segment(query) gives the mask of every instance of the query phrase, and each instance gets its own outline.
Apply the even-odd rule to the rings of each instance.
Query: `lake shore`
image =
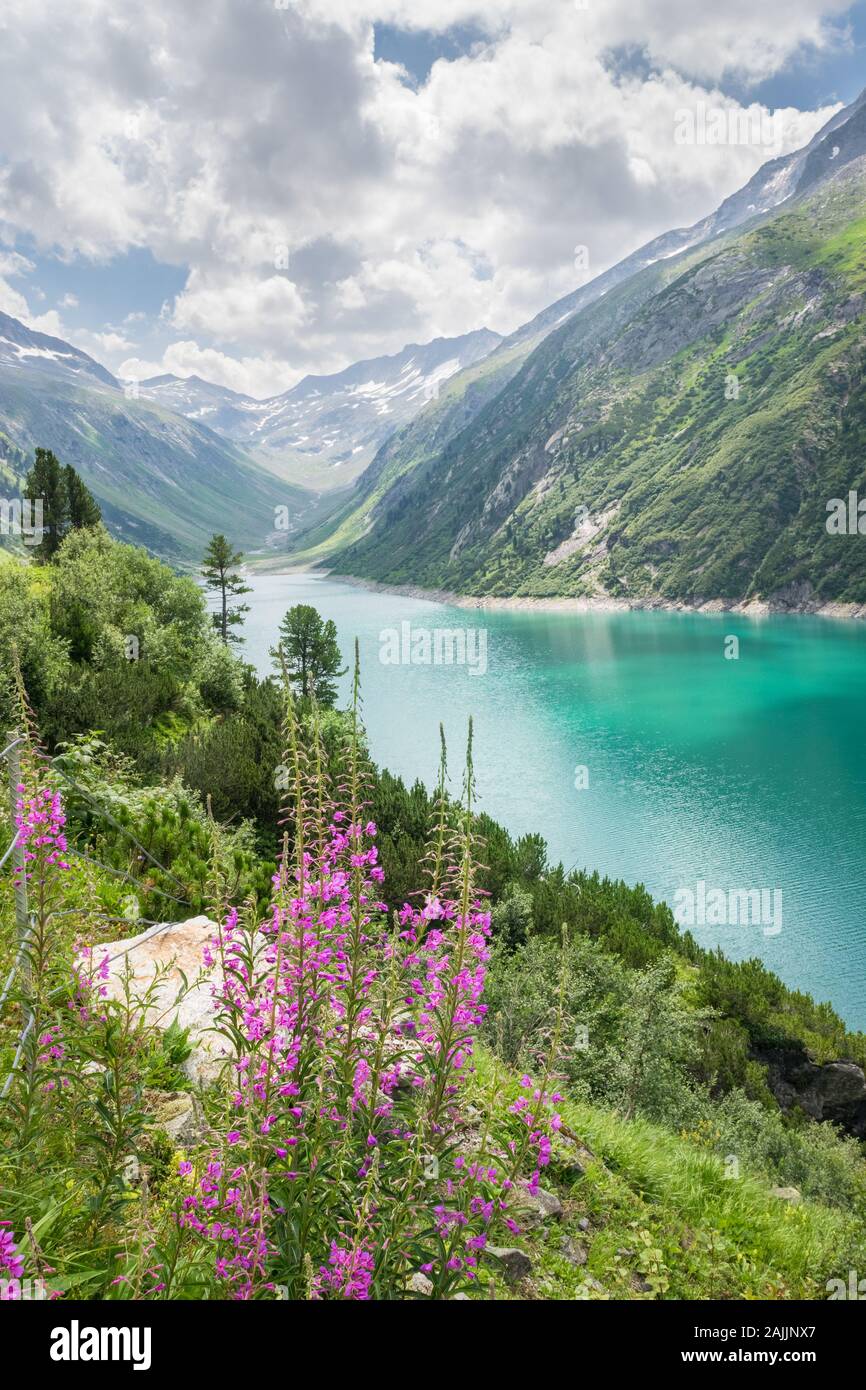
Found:
[[[620,599],[604,596],[576,597],[502,597],[485,595],[471,596],[443,589],[427,588],[415,585],[390,585],[321,567],[299,569],[287,565],[285,573],[306,573],[328,577],[371,591],[431,601],[471,610],[527,611],[582,614],[596,612],[652,611],[693,613],[713,616],[729,613],[755,618],[780,615],[823,617],[846,621],[866,619],[866,603],[819,602],[807,600],[782,604],[755,600],[744,603],[716,599],[697,604],[676,600],[650,599]]]

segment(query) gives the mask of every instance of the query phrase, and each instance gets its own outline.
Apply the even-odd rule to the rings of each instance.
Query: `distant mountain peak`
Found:
[[[336,373],[307,376],[285,392],[260,401],[192,376],[183,379],[169,373],[141,383],[145,397],[203,424],[239,444],[264,455],[291,476],[317,488],[345,486],[356,478],[391,433],[414,418],[439,393],[451,377],[490,354],[503,339],[486,327],[455,338],[439,337],[425,344],[409,343],[398,352],[356,362]]]
[[[119,384],[116,378],[90,356],[66,341],[43,333],[0,311],[0,363],[8,367],[25,366],[36,369],[46,376],[96,381],[105,386],[118,388]]]

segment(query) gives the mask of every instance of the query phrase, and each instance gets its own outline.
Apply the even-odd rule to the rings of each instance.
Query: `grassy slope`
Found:
[[[866,1257],[866,1232],[854,1216],[810,1201],[794,1205],[771,1194],[770,1185],[744,1174],[736,1179],[726,1178],[724,1163],[692,1141],[639,1118],[627,1122],[613,1111],[565,1100],[559,1107],[567,1134],[543,1179],[543,1186],[558,1193],[565,1209],[562,1218],[524,1232],[513,1242],[533,1260],[532,1272],[517,1285],[511,1285],[491,1260],[483,1280],[494,1285],[496,1296],[541,1299],[824,1299],[828,1278],[848,1279],[848,1270]],[[481,1092],[487,1092],[494,1065],[483,1053],[478,1063]],[[564,1240],[585,1251],[586,1263],[577,1265],[562,1252]],[[513,1079],[504,1089],[508,1102],[518,1093]],[[576,1159],[585,1170],[582,1176],[570,1170]]]
[[[771,1194],[769,1183],[745,1172],[735,1180],[726,1177],[722,1160],[710,1151],[713,1135],[679,1135],[641,1118],[627,1121],[609,1108],[567,1099],[558,1106],[565,1126],[542,1185],[560,1195],[564,1215],[516,1237],[498,1235],[499,1244],[516,1245],[532,1259],[532,1272],[518,1284],[510,1284],[495,1261],[486,1261],[478,1293],[508,1299],[756,1299],[825,1298],[828,1278],[847,1278],[848,1270],[866,1264],[866,1231],[851,1213],[809,1200],[793,1206]],[[648,922],[638,892],[598,882],[584,885],[577,897],[610,951],[617,948],[605,929],[621,928],[629,902],[640,919],[647,950],[668,920],[662,908]],[[517,1079],[479,1047],[474,1094],[468,1098],[482,1115],[489,1106],[507,1108],[518,1095]],[[104,906],[115,913],[126,887],[77,862],[70,876],[72,901],[92,908],[97,894],[115,894]],[[808,1034],[821,1050],[837,1056],[845,1031],[826,1007]],[[0,955],[4,978],[15,952],[12,893],[0,894]],[[792,1033],[803,1034],[798,1004],[815,1013],[813,1002],[779,987],[778,1025],[789,1015]],[[9,1063],[16,1022],[7,1017],[7,1032],[0,1031],[0,1055]],[[10,828],[4,809],[0,808],[0,843],[6,844]],[[682,975],[698,982],[694,962],[682,956]],[[113,920],[102,928],[106,940],[118,932]],[[563,1240],[572,1241],[571,1258],[562,1250]],[[669,944],[665,932],[657,945]]]

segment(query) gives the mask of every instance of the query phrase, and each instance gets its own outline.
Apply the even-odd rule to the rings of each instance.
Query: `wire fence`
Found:
[[[13,865],[17,944],[17,952],[0,994],[0,1011],[9,998],[16,978],[26,974],[30,939],[35,922],[28,905],[26,869],[23,844],[17,824],[18,801],[21,782],[21,748],[27,741],[25,736],[13,731],[6,735],[9,741],[0,754],[0,773],[6,763],[9,794],[9,808],[13,830],[12,839],[0,858],[0,871],[12,857]],[[145,847],[132,831],[126,826],[86,788],[67,772],[57,759],[44,758],[49,767],[90,804],[109,825],[129,840],[141,856],[183,892],[185,885]],[[122,916],[94,912],[88,907],[60,909],[51,915],[62,916],[86,912],[91,919],[149,928],[140,939],[108,959],[113,960],[175,924],[142,917],[138,914]],[[5,1098],[21,1061],[34,1021],[34,1013],[27,1003],[25,990],[25,1022],[17,1040],[12,1066],[0,1091],[0,1099]],[[68,841],[68,852],[88,864],[141,890],[143,886],[132,874],[104,863]],[[181,897],[149,883],[144,891],[194,911],[194,905],[185,897]]]

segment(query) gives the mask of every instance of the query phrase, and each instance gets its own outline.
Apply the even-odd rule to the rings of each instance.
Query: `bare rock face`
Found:
[[[814,1119],[833,1122],[857,1138],[866,1138],[866,1077],[861,1067],[852,1061],[843,1059],[822,1064],[816,1063],[803,1048],[775,1048],[756,1052],[754,1057],[767,1066],[768,1084],[781,1108],[787,1111],[797,1106]]]
[[[209,1081],[219,1072],[224,1056],[224,1045],[217,1035],[207,1031],[213,1024],[213,993],[222,987],[222,972],[218,963],[206,972],[203,966],[203,951],[216,930],[215,924],[204,915],[181,922],[155,926],[137,936],[94,947],[92,963],[97,969],[107,955],[110,963],[106,984],[109,998],[123,999],[127,972],[131,996],[142,1003],[152,988],[147,1017],[166,1029],[175,1019],[183,1029],[188,1029],[192,1052],[183,1068],[193,1081]]]

